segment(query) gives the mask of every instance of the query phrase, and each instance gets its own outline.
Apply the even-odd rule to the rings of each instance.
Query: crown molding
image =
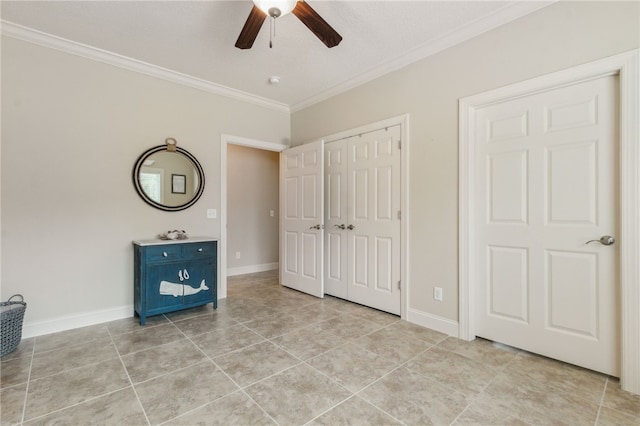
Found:
[[[291,105],[290,109],[292,113],[296,112],[328,99],[397,70],[475,37],[554,3],[559,0],[542,0],[540,1],[525,1],[512,3],[487,16],[455,30],[435,40],[430,41],[390,61],[381,64],[370,70],[344,82],[328,89],[317,95],[295,104]]]
[[[175,83],[210,93],[274,110],[281,112],[290,113],[290,109],[288,105],[201,79],[111,52],[69,40],[4,20],[0,20],[1,31],[2,35],[39,45],[89,59]]]
[[[428,42],[392,60],[381,64],[368,71],[291,106],[265,98],[144,62],[111,52],[82,44],[4,20],[0,20],[1,31],[2,35],[25,41],[122,68],[214,94],[249,103],[281,112],[290,113],[296,112],[333,97],[456,45],[556,2],[558,0],[544,0],[540,1],[525,1],[512,3],[485,17],[453,31],[433,41]]]

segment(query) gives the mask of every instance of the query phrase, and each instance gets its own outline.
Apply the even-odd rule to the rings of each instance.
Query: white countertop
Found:
[[[218,241],[218,238],[208,237],[203,237],[190,237],[186,239],[177,240],[167,240],[156,238],[158,239],[136,240],[132,241],[133,244],[139,246],[161,245],[170,244],[195,243],[202,242]]]

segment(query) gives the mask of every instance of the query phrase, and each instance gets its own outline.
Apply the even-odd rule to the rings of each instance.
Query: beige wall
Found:
[[[638,2],[561,2],[548,7],[459,45],[292,115],[292,140],[294,145],[362,125],[406,113],[410,114],[410,133],[409,247],[409,307],[413,310],[457,321],[458,317],[458,109],[458,100],[464,97],[637,48],[640,40],[638,17],[640,13]],[[435,302],[432,296],[434,286],[444,287],[444,302]]]
[[[289,114],[233,100],[7,37],[2,37],[2,213],[2,300],[14,293],[23,293],[28,303],[24,325],[91,312],[121,308],[133,303],[133,263],[132,240],[151,238],[168,229],[184,229],[191,235],[220,236],[220,220],[206,219],[206,209],[220,207],[220,138],[223,133],[286,143],[290,130]],[[137,194],[132,183],[132,170],[137,157],[150,147],[162,144],[167,137],[173,137],[199,160],[206,174],[206,185],[203,197],[192,207],[182,212],[164,212],[147,205]]]
[[[229,144],[227,148],[227,224],[227,265],[229,269],[277,263],[279,259],[279,224],[278,220],[279,190],[279,153],[270,151]],[[241,252],[241,258],[236,261],[235,252]],[[275,216],[269,216],[272,209]]]

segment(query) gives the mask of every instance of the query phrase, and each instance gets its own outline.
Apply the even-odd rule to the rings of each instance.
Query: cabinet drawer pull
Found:
[[[199,249],[196,251],[201,252],[203,251],[203,248],[197,248]]]
[[[163,257],[167,257],[168,256],[167,252],[163,252]]]

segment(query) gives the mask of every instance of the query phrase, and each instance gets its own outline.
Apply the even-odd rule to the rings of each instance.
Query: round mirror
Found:
[[[205,182],[203,169],[194,156],[184,149],[177,147],[175,152],[167,151],[167,145],[161,145],[152,148],[143,153],[136,162],[133,171],[133,183],[138,193],[145,202],[159,209],[167,211],[178,211],[186,209],[197,202],[203,192]]]

